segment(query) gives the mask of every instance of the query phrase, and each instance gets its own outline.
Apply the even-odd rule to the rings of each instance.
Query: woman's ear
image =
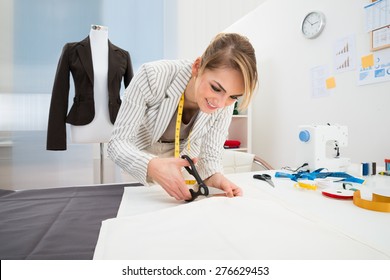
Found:
[[[198,75],[202,60],[202,58],[201,57],[197,57],[192,66],[192,76],[195,77]]]

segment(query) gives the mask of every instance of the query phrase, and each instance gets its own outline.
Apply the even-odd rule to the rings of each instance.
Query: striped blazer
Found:
[[[142,150],[157,142],[165,131],[176,110],[181,97],[191,77],[192,62],[183,60],[162,60],[142,65],[125,91],[124,97],[114,127],[112,136],[108,144],[108,155],[115,163],[142,183],[147,185],[147,164],[154,156]],[[200,111],[195,121],[189,138],[190,146],[187,145],[188,139],[181,144],[181,154],[186,154],[191,157],[198,157],[197,169],[200,175],[204,179],[218,172],[222,172],[221,160],[224,141],[226,140],[234,106],[232,105],[218,110],[210,115]]]

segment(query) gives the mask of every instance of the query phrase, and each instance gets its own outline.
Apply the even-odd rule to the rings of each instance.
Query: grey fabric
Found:
[[[105,185],[46,189],[15,191],[0,190],[0,259],[39,259],[43,260],[52,259],[92,259],[102,221],[116,216],[122,197],[124,186],[140,186],[140,184],[128,184],[124,185]]]

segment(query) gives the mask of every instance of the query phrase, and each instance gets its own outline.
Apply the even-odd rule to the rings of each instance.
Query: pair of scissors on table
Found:
[[[266,182],[273,187],[275,187],[274,182],[273,184],[272,177],[270,175],[266,174],[257,174],[253,175],[253,177],[254,179],[258,179]]]
[[[191,167],[186,166],[185,168],[188,172],[190,174],[195,177],[196,180],[198,185],[198,191],[193,190],[195,189],[190,189],[191,197],[191,199],[185,201],[190,202],[196,199],[199,195],[208,196],[209,194],[209,189],[199,175],[195,167],[195,165],[190,157],[186,155],[182,155],[181,158],[185,159],[189,162],[190,166]]]

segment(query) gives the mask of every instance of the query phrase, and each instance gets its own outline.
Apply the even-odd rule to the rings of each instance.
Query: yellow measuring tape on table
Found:
[[[176,120],[175,135],[175,145],[174,154],[175,158],[179,158],[180,152],[180,130],[182,119],[184,104],[184,92],[181,97],[179,102],[177,116]],[[196,180],[186,180],[186,184],[190,185],[194,185],[196,182]],[[190,141],[189,139],[188,142]]]
[[[372,196],[372,200],[368,200],[364,199],[361,198],[361,194],[359,190],[358,190],[354,192],[353,201],[353,203],[357,206],[365,209],[383,212],[390,212],[390,197],[377,194],[373,193]]]

